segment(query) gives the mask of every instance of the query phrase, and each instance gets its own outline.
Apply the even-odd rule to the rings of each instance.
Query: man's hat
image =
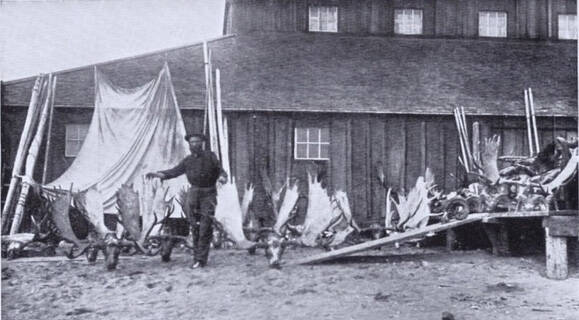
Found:
[[[188,141],[189,141],[190,138],[195,137],[196,137],[202,140],[202,141],[206,141],[206,136],[200,133],[190,133],[185,136],[185,140]]]

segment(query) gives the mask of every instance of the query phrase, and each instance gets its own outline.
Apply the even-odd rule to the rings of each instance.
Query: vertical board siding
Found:
[[[255,185],[254,212],[268,223],[272,223],[271,209],[266,199],[259,170],[264,167],[277,187],[290,175],[300,180],[300,218],[294,222],[303,221],[307,200],[307,189],[306,170],[316,166],[327,171],[328,191],[341,190],[347,191],[353,213],[357,221],[362,224],[380,219],[385,202],[385,189],[377,183],[376,166],[381,162],[383,166],[387,185],[397,191],[403,188],[407,191],[414,186],[417,177],[423,175],[425,166],[431,168],[435,175],[435,183],[447,192],[453,191],[462,184],[463,169],[459,167],[457,161],[460,151],[457,132],[453,117],[447,116],[369,115],[318,114],[227,112],[229,126],[232,173],[236,178],[241,197],[246,183],[251,182]],[[480,141],[496,133],[502,137],[501,155],[528,155],[525,118],[521,117],[468,117],[470,130],[474,121],[480,121]],[[71,164],[74,158],[64,158],[66,124],[84,123],[89,124],[92,117],[92,109],[55,108],[51,153],[48,170],[48,180],[51,181],[60,176]],[[302,122],[327,125],[330,129],[330,161],[302,161],[293,159],[293,128]],[[538,124],[542,148],[553,141],[555,136],[572,137],[577,136],[577,120],[572,118],[538,118]],[[2,126],[12,133],[17,133],[12,140],[17,141],[23,126],[26,114],[23,110],[4,106]],[[182,113],[187,132],[201,132],[203,123],[203,110],[183,110]],[[17,143],[10,143],[10,163],[14,160]]]
[[[375,117],[370,118],[370,130],[369,145],[370,151],[368,167],[368,178],[369,180],[367,184],[370,188],[371,202],[371,211],[369,214],[369,219],[378,220],[381,216],[382,209],[385,203],[386,193],[385,189],[381,186],[377,177],[377,163],[383,163],[385,158],[385,127],[383,118]]]
[[[352,177],[352,204],[354,215],[359,219],[366,220],[370,212],[370,208],[368,207],[371,203],[368,195],[369,189],[367,185],[368,173],[367,163],[369,159],[368,145],[369,131],[369,120],[365,117],[358,117],[352,120],[352,161],[351,165]]]
[[[406,172],[405,168],[406,158],[406,118],[404,117],[394,116],[396,117],[388,118],[385,121],[385,154],[384,171],[388,185],[397,190],[404,188]]]
[[[426,123],[426,167],[430,168],[435,178],[435,184],[439,186],[439,188],[444,189],[445,185],[445,171],[444,150],[445,146],[444,135],[444,122],[442,121],[433,120]]]
[[[507,12],[507,38],[544,39],[548,37],[548,0],[371,0],[345,0],[311,1],[289,0],[284,1],[252,0],[250,1],[231,1],[232,33],[239,34],[258,31],[279,32],[307,31],[308,9],[309,4],[317,5],[338,6],[338,31],[344,33],[367,34],[393,34],[394,10],[402,8],[423,9],[423,33],[428,36],[459,37],[478,37],[478,14],[479,10],[503,11]],[[557,15],[563,13],[576,13],[576,0],[552,0],[551,17],[552,38],[557,38]]]
[[[406,159],[405,163],[406,167],[406,173],[405,188],[407,192],[414,186],[418,177],[424,175],[425,156],[424,152],[425,142],[425,138],[423,128],[423,121],[414,117],[407,119],[406,134],[406,138],[407,142],[406,147]]]

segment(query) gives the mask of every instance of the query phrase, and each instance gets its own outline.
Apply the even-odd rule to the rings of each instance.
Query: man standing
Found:
[[[184,138],[188,143],[191,154],[183,159],[177,166],[167,170],[147,173],[146,178],[159,178],[162,180],[171,179],[186,173],[187,179],[191,185],[190,195],[191,199],[191,207],[190,209],[193,214],[192,221],[194,248],[194,259],[192,269],[206,267],[213,231],[212,218],[214,215],[216,200],[216,182],[219,180],[225,180],[227,175],[222,169],[216,156],[210,151],[203,149],[203,144],[205,140],[205,136],[201,134],[189,134]]]

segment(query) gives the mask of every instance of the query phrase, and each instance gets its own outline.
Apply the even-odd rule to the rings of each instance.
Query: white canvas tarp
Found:
[[[46,186],[68,188],[73,184],[74,191],[82,191],[95,186],[103,196],[105,213],[115,213],[116,192],[123,183],[133,183],[135,189],[141,193],[142,180],[147,172],[166,169],[174,166],[188,154],[188,148],[184,137],[186,132],[176,99],[167,64],[166,63],[157,78],[137,88],[127,89],[116,87],[101,73],[95,70],[95,105],[94,114],[85,141],[75,160],[65,173]],[[165,182],[169,187],[168,197],[177,195],[180,189],[188,184],[184,175]],[[176,204],[174,215],[180,212],[180,207]]]

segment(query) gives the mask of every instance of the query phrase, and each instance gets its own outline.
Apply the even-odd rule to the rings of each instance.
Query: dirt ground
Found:
[[[2,262],[2,319],[209,319],[441,319],[443,312],[450,312],[458,319],[579,319],[579,275],[576,267],[571,267],[569,278],[561,282],[544,278],[544,257],[540,255],[520,257],[496,257],[483,250],[446,252],[441,248],[421,249],[405,247],[369,251],[358,256],[343,258],[333,263],[310,266],[285,266],[282,270],[268,269],[264,255],[249,256],[245,251],[212,250],[208,267],[201,270],[190,270],[191,258],[186,252],[176,253],[171,262],[163,264],[158,257],[122,257],[117,271],[105,272],[102,259],[89,266],[84,258],[72,261],[56,257],[44,262],[30,262],[25,259]],[[290,249],[283,258],[287,261],[321,252],[316,249]]]

